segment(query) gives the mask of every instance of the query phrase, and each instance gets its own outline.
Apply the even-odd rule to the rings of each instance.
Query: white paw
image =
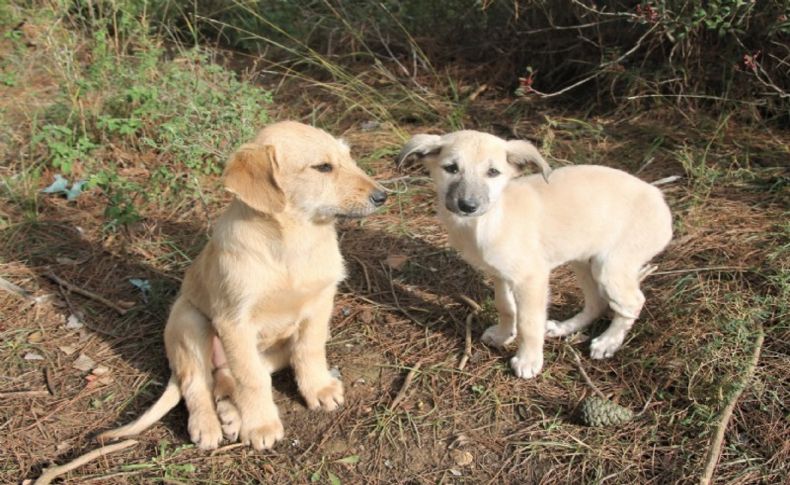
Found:
[[[217,414],[220,422],[223,436],[228,442],[233,443],[237,441],[238,439],[241,426],[241,417],[235,405],[227,398],[219,400],[216,404]]]
[[[342,382],[332,376],[326,385],[315,391],[302,392],[309,409],[313,410],[322,409],[326,411],[334,411],[344,403],[344,391]]]
[[[215,413],[211,412],[209,413],[194,413],[189,416],[188,425],[188,429],[191,441],[201,449],[208,450],[217,448],[222,438],[222,431],[220,423]]]
[[[510,364],[516,375],[521,378],[526,379],[530,379],[540,373],[543,365],[543,355],[542,350],[527,356],[518,354],[511,358]]]
[[[570,333],[567,326],[566,326],[561,323],[554,320],[547,320],[545,328],[545,333],[546,337],[564,337]]]
[[[272,448],[277,441],[281,440],[284,436],[284,428],[279,418],[275,416],[274,419],[270,419],[262,424],[248,429],[244,425],[240,431],[241,441],[245,444],[251,445],[254,449],[259,451]]]
[[[493,325],[485,330],[481,338],[482,342],[487,345],[498,348],[502,348],[511,343],[512,343],[515,338],[515,331],[512,331],[499,325]]]
[[[614,355],[614,354],[622,345],[623,341],[623,337],[617,338],[617,337],[602,335],[592,340],[590,347],[590,354],[593,359],[599,359],[608,358]]]

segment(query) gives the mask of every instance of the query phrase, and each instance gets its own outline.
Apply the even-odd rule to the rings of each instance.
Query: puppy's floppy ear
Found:
[[[512,140],[506,142],[507,159],[509,163],[514,164],[521,172],[525,171],[527,163],[531,162],[539,167],[546,183],[548,183],[551,172],[551,168],[533,144],[527,141],[519,140]]]
[[[417,134],[412,137],[404,146],[396,158],[396,165],[399,167],[406,161],[412,158],[417,158],[421,159],[430,155],[434,155],[440,151],[442,147],[442,140],[439,135],[421,134]]]
[[[284,209],[286,200],[284,192],[277,182],[277,176],[279,168],[276,158],[274,147],[270,145],[244,144],[234,153],[228,163],[224,172],[224,184],[226,189],[237,196],[243,202],[255,210],[266,213],[275,213],[280,212]]]

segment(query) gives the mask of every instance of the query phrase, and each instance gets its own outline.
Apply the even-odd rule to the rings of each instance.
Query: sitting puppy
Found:
[[[552,171],[533,145],[525,141],[506,141],[492,135],[474,131],[461,131],[443,135],[416,135],[405,145],[398,157],[398,164],[413,157],[423,160],[437,186],[439,218],[448,229],[450,245],[458,250],[466,261],[494,278],[495,304],[500,316],[499,324],[486,329],[482,338],[485,343],[499,348],[518,338],[518,351],[510,362],[517,376],[527,379],[537,375],[543,367],[543,335],[562,336],[583,329],[600,316],[608,306],[616,313],[609,328],[591,342],[591,356],[597,359],[613,356],[641,311],[644,300],[639,284],[647,262],[667,246],[672,234],[671,214],[660,190],[622,171],[601,166],[569,166]],[[552,269],[565,263],[571,264],[584,293],[584,310],[562,323],[546,321],[549,274]],[[529,161],[542,169],[542,176],[522,177]]]
[[[272,395],[270,374],[289,364],[293,367],[299,390],[311,409],[333,410],[343,402],[343,384],[329,373],[325,352],[336,286],[345,276],[344,264],[339,249],[334,222],[337,217],[365,217],[386,201],[386,192],[355,164],[345,143],[316,128],[293,122],[279,122],[263,129],[253,143],[244,145],[231,157],[224,174],[225,187],[237,197],[217,221],[212,238],[187,271],[165,329],[165,343],[172,374],[169,383],[157,403],[133,423],[101,435],[98,439],[114,439],[139,433],[165,415],[183,397],[189,412],[189,431],[192,441],[205,450],[217,447],[224,432],[232,441],[240,431],[241,440],[259,450],[272,447],[285,434]],[[211,390],[217,398],[231,397],[216,404]]]

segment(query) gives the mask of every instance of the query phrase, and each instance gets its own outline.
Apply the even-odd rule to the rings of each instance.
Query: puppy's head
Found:
[[[530,142],[518,140],[507,141],[489,134],[467,130],[447,134],[443,136],[422,134],[416,135],[408,141],[398,156],[398,164],[415,158],[423,161],[436,185],[440,200],[451,213],[463,217],[478,216],[486,213],[499,198],[510,180],[524,174],[529,163],[534,163],[541,169],[543,177],[547,182],[551,169],[536,149]]]
[[[328,222],[337,217],[362,217],[371,213],[385,202],[387,195],[383,188],[357,166],[351,157],[348,145],[321,130],[297,122],[280,122],[267,127],[259,133],[254,143],[243,145],[232,157],[225,170],[225,186],[247,205],[260,212],[274,214],[285,211],[306,217],[318,223]]]

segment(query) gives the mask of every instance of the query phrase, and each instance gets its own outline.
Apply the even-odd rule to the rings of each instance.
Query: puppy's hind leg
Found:
[[[593,268],[607,300],[615,315],[607,330],[591,341],[591,357],[595,359],[601,359],[610,357],[621,347],[628,332],[639,315],[645,300],[644,296],[639,287],[639,277],[641,264],[633,264],[628,261],[618,260],[620,261],[607,261],[599,268]]]
[[[517,332],[516,325],[516,317],[517,309],[516,304],[512,290],[505,281],[499,278],[494,278],[495,304],[499,317],[499,323],[486,329],[482,336],[481,340],[487,345],[498,348],[502,348],[514,341]]]
[[[177,377],[189,414],[188,428],[191,440],[202,449],[213,449],[218,446],[222,437],[222,430],[216,412],[212,395],[213,380],[212,373],[212,342],[214,334],[208,319],[183,297],[179,297],[173,305],[165,331],[165,339],[168,357],[173,375]]]
[[[579,331],[587,327],[603,314],[607,307],[607,301],[602,297],[592,273],[589,262],[573,262],[570,266],[576,275],[579,285],[583,291],[584,299],[584,305],[583,310],[571,318],[561,322],[549,320],[546,326],[546,337],[562,337]]]

